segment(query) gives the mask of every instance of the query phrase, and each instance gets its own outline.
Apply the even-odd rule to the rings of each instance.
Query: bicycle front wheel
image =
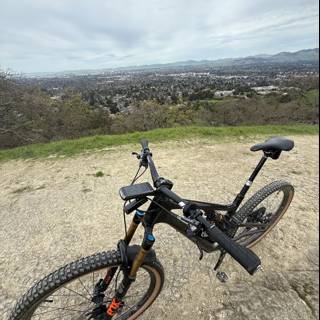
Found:
[[[35,285],[24,295],[20,298],[10,316],[8,320],[82,320],[89,319],[92,312],[96,307],[92,300],[95,285],[99,280],[104,278],[110,268],[119,268],[118,273],[114,277],[107,290],[104,297],[103,302],[106,306],[110,303],[118,286],[121,282],[123,276],[120,267],[122,263],[119,251],[110,251],[96,254],[73,262],[63,267],[44,278]],[[155,256],[147,258],[137,274],[137,278],[130,288],[124,300],[124,305],[121,309],[114,317],[115,320],[136,319],[150,307],[160,293],[163,286],[164,278],[164,273],[163,268]],[[103,319],[103,313],[90,319]]]

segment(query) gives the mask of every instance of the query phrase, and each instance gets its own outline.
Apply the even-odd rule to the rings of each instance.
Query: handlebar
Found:
[[[216,226],[211,224],[200,214],[196,215],[196,220],[200,222],[201,226],[205,229],[211,241],[215,242],[235,259],[241,266],[245,268],[248,273],[252,275],[261,268],[261,261],[255,253],[249,249],[244,247],[237,243],[231,238],[230,238]],[[159,190],[164,194],[170,199],[178,204],[182,208],[184,209],[184,212],[190,208],[194,209],[196,207],[189,204],[185,204],[183,200],[176,194],[167,188],[162,186]]]
[[[197,214],[196,218],[207,233],[209,237],[212,242],[217,242],[219,246],[232,256],[236,261],[252,275],[261,268],[261,261],[255,253],[249,249],[242,246],[229,237],[216,226],[209,223],[201,214]],[[176,194],[172,191],[165,187],[161,187],[159,190],[170,199],[175,202],[185,211],[190,209],[191,207],[193,211],[195,207],[189,204],[185,204],[183,200]]]
[[[183,199],[171,190],[166,187],[160,187],[159,190],[170,199],[176,203],[183,209],[186,205],[186,204]]]
[[[152,156],[150,153],[147,157],[148,165],[149,165],[150,171],[154,185],[156,186],[157,185],[157,181],[161,178],[160,177],[158,173],[152,158]]]
[[[148,167],[149,165],[150,171],[154,185],[156,186],[157,181],[161,178],[160,177],[158,173],[152,158],[152,153],[151,153],[149,148],[149,144],[148,140],[144,139],[143,138],[140,142],[142,147],[142,154],[141,156],[142,162],[147,164]]]
[[[201,214],[196,214],[196,220],[200,223],[207,233],[211,241],[216,242],[228,253],[241,265],[246,269],[249,274],[253,275],[261,266],[261,261],[255,253],[249,249],[242,246],[229,237],[216,226],[209,223]],[[152,154],[149,149],[149,141],[144,139],[140,141],[142,148],[142,160],[146,160],[149,166],[153,182],[157,190],[176,203],[185,211],[187,211],[191,208],[190,204],[186,204],[182,198],[176,194],[165,185],[161,185],[161,181],[167,181],[160,177],[158,173],[152,158]],[[194,207],[191,209],[194,210]]]
[[[228,253],[243,267],[245,268],[248,273],[252,275],[261,268],[261,261],[259,257],[255,253],[249,249],[242,246],[230,238],[216,226],[209,223],[203,216],[199,215],[197,219],[205,229],[208,235],[211,240],[216,242]]]

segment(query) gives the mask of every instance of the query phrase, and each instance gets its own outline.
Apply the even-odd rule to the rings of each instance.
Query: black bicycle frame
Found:
[[[144,212],[137,210],[134,216],[129,229],[126,233],[125,239],[119,242],[119,247],[129,245],[140,223],[143,222],[143,226],[145,230],[144,238],[139,252],[135,258],[128,274],[126,274],[122,282],[113,299],[114,305],[119,307],[121,302],[129,288],[131,283],[135,281],[138,270],[141,266],[146,256],[152,248],[155,241],[153,233],[154,226],[159,223],[164,223],[170,226],[196,244],[200,250],[209,253],[218,249],[218,245],[210,240],[204,235],[190,232],[190,227],[193,223],[187,218],[176,214],[171,210],[181,209],[180,203],[178,204],[161,192],[161,187],[155,191],[154,199],[149,199],[151,203],[148,209]],[[230,205],[217,204],[190,200],[186,199],[182,202],[195,204],[199,209],[203,210],[207,214],[215,212],[216,210],[225,212],[231,219],[243,200],[245,196],[259,172],[269,157],[265,154],[264,155],[239,193]],[[156,186],[159,176],[152,160],[148,163]],[[107,308],[110,315],[107,319],[112,319],[112,314],[114,314],[113,303]],[[113,277],[116,269],[111,269],[109,276]]]
[[[181,209],[170,202],[164,201],[161,196],[158,197],[156,196],[146,212],[144,218],[144,226],[148,232],[152,232],[155,225],[161,223],[167,224],[173,228],[187,238],[193,242],[200,248],[204,251],[208,253],[213,252],[217,247],[209,240],[204,238],[199,235],[195,235],[191,236],[188,234],[190,226],[187,219],[178,215],[171,211],[175,209]],[[159,204],[167,210],[165,210],[160,208],[158,205]],[[221,207],[219,204],[218,206],[220,209]]]
[[[179,205],[161,195],[161,193],[155,196],[147,211],[145,212],[144,221],[144,226],[148,233],[152,234],[153,229],[156,224],[161,223],[167,224],[196,244],[202,250],[209,253],[214,251],[217,249],[217,245],[209,240],[199,235],[190,235],[188,231],[190,226],[187,219],[178,215],[170,210],[181,209]],[[216,211],[216,210],[224,212],[230,217],[232,217],[241,204],[244,198],[266,161],[268,157],[264,155],[243,187],[232,203],[228,205],[204,202],[192,200],[184,199],[184,202],[194,204],[203,211],[208,214]]]

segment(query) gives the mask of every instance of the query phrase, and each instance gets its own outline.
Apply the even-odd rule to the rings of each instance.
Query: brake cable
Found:
[[[141,168],[141,167],[140,165],[130,185],[132,185],[136,182],[139,177],[138,175],[139,175]]]
[[[146,167],[140,175],[137,174],[140,172],[141,167],[140,167],[132,183],[131,182],[131,186],[133,184],[144,175],[147,169]]]

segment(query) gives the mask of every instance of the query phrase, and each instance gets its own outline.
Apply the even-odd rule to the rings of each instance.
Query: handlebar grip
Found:
[[[200,216],[197,219],[205,228],[208,235],[211,240],[216,242],[228,253],[240,264],[246,269],[249,274],[253,275],[261,266],[261,261],[259,257],[255,253],[249,249],[242,246],[230,238],[217,227],[211,225],[204,217]]]
[[[149,149],[148,144],[149,146],[149,141],[145,139],[141,139],[140,143],[142,147],[143,150]]]

